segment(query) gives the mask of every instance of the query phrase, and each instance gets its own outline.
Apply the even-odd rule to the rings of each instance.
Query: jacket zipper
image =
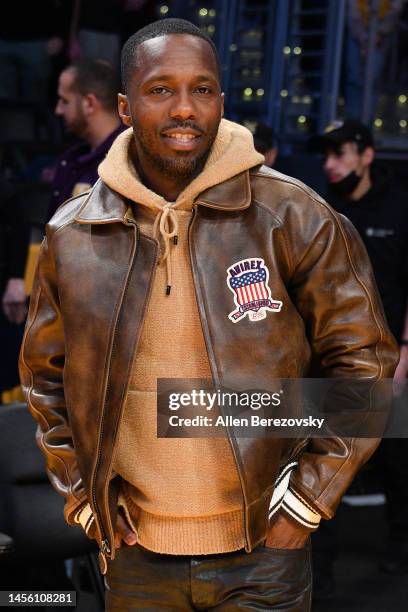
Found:
[[[247,502],[243,483],[242,476],[237,458],[237,452],[227,426],[228,438],[236,465],[240,483],[244,505],[244,532],[246,547],[249,549],[247,528],[246,523]],[[214,361],[211,357],[212,353],[210,344],[208,340],[208,335],[204,325],[205,318],[203,315],[202,301],[198,300],[197,301],[200,317],[200,322],[206,347],[212,373],[213,382],[218,382],[218,377]],[[194,265],[193,264],[193,254],[191,236],[192,227],[195,220],[198,203],[194,206],[192,217],[188,229],[190,263],[195,291],[196,295],[201,295]]]
[[[95,514],[95,518],[100,528],[101,534],[101,546],[100,550],[103,556],[111,556],[111,549],[108,537],[103,531],[96,496],[96,478],[101,459],[102,451],[102,442],[104,435],[104,428],[107,400],[109,396],[110,386],[110,381],[109,374],[111,369],[111,365],[116,355],[116,342],[118,323],[120,319],[121,309],[127,292],[130,280],[135,263],[139,241],[139,229],[134,223],[126,223],[126,225],[135,225],[135,248],[132,261],[129,267],[124,290],[113,334],[111,353],[107,373],[107,383],[103,408],[102,411],[100,431],[98,441],[97,458],[91,486],[91,491]]]

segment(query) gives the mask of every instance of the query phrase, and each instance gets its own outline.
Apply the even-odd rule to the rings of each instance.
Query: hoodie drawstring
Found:
[[[154,222],[153,229],[153,237],[157,239],[158,237],[158,229],[163,243],[164,249],[159,261],[159,264],[166,263],[166,274],[167,278],[166,295],[169,295],[171,291],[172,281],[172,273],[171,258],[170,241],[173,237],[173,243],[177,245],[178,222],[176,213],[171,203],[166,203],[157,215]]]

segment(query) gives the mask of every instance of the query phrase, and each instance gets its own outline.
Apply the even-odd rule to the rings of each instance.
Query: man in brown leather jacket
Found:
[[[374,381],[392,376],[397,360],[395,345],[387,329],[366,254],[352,226],[302,183],[262,166],[263,157],[255,151],[251,134],[243,127],[224,120],[218,61],[212,41],[186,21],[169,19],[149,25],[128,40],[122,54],[122,74],[126,95],[119,94],[119,113],[129,129],[118,137],[98,171],[101,179],[89,193],[66,202],[49,223],[42,248],[21,357],[21,376],[31,411],[38,421],[38,441],[46,456],[51,482],[65,498],[66,521],[80,524],[99,542],[101,571],[106,574],[108,610],[149,609],[190,610],[282,609],[309,610],[311,590],[309,536],[323,518],[329,520],[356,472],[377,447],[378,439],[236,437],[228,426],[228,437],[167,439],[156,436],[156,391],[158,378],[212,379],[217,388],[268,388],[271,379],[308,377],[313,361],[324,377],[350,376]]]

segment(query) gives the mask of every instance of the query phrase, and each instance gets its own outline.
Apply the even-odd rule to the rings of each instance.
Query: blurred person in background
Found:
[[[103,60],[84,59],[67,67],[61,74],[59,79],[58,94],[59,98],[55,110],[56,114],[62,118],[66,131],[78,137],[82,141],[68,149],[58,161],[53,184],[50,217],[54,213],[58,206],[71,197],[89,189],[98,179],[97,169],[117,135],[124,129],[120,121],[117,109],[117,92],[119,88],[118,75],[111,65]]]
[[[270,127],[262,123],[258,123],[253,136],[255,149],[265,157],[265,166],[273,167],[276,161],[278,154],[278,141],[273,129]]]
[[[375,153],[373,137],[370,129],[359,121],[347,120],[335,122],[327,128],[325,133],[312,140],[311,144],[323,154],[323,168],[328,180],[327,201],[338,211],[350,219],[358,231],[366,247],[373,268],[389,327],[400,345],[400,360],[394,378],[394,396],[401,397],[405,387],[408,368],[408,211],[406,204],[406,195],[399,186],[388,168],[374,165]],[[403,438],[383,440],[376,456],[383,471],[385,492],[387,501],[388,546],[380,567],[388,573],[408,572],[408,523],[406,517],[406,510],[408,506],[408,483],[407,440]]]
[[[82,58],[103,59],[112,64],[115,68],[119,68],[119,56],[121,43],[120,36],[121,19],[126,0],[74,0],[69,39],[69,56],[72,62]]]
[[[127,39],[136,29],[148,24],[156,18],[157,4],[154,0],[74,0],[69,37],[69,56],[71,61],[76,61],[81,58],[105,59],[111,63],[115,68],[119,66],[119,54],[121,42]]]
[[[370,21],[375,10],[376,12],[377,24],[373,62],[373,88],[374,101],[371,110],[374,112],[379,93],[381,79],[391,39],[390,35],[393,33],[403,8],[405,0],[361,0],[348,0],[347,23],[348,27],[346,39],[346,73],[345,90],[346,116],[355,119],[360,118],[363,110],[363,98],[365,74],[369,44],[369,37]]]
[[[124,10],[122,14],[122,22],[121,26],[122,42],[124,42],[138,29],[157,19],[157,2],[154,0],[125,0],[124,5]]]
[[[27,312],[27,298],[24,283],[24,275],[28,251],[29,235],[29,228],[22,220],[15,191],[8,181],[0,178],[0,296],[1,300],[0,317],[0,403],[4,403],[21,398],[17,365],[18,357],[23,331],[22,324],[25,320]]]
[[[1,4],[0,32],[0,98],[20,98],[33,101],[43,101],[47,99],[49,79],[51,70],[51,58],[59,54],[63,49],[67,23],[69,23],[70,4],[69,0],[43,0],[36,2],[29,0],[21,0],[17,2],[8,1]]]

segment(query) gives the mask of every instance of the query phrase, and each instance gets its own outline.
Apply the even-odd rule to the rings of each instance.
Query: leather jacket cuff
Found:
[[[88,537],[93,537],[92,533],[95,531],[93,529],[95,522],[89,502],[85,504],[75,513],[74,520],[76,524],[80,524]]]
[[[299,524],[314,532],[319,526],[321,517],[307,502],[297,491],[289,487],[286,491],[282,501],[281,509],[291,518]]]
[[[284,497],[289,486],[290,479],[293,469],[297,466],[298,462],[294,461],[286,465],[281,471],[276,481],[273,493],[269,507],[268,518],[271,519],[276,515],[281,506],[283,502]]]
[[[273,520],[279,511],[283,511],[288,517],[309,530],[313,531],[317,529],[320,523],[321,517],[301,495],[291,487],[290,480],[292,472],[298,464],[296,460],[285,466],[281,471],[275,483],[275,487],[269,507],[268,518]]]

